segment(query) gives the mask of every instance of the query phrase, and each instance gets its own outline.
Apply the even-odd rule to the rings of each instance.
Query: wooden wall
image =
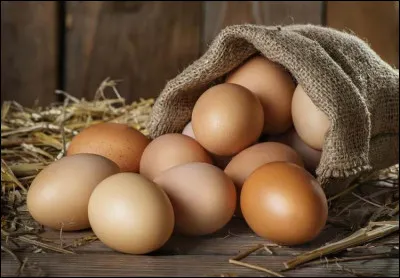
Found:
[[[32,106],[36,103],[45,105],[57,100],[54,89],[63,89],[77,97],[92,98],[101,81],[107,77],[124,80],[117,86],[121,94],[130,101],[143,97],[156,97],[168,80],[172,78],[202,54],[217,33],[227,25],[242,23],[250,23],[272,25],[284,25],[294,23],[308,23],[326,25],[339,29],[350,29],[365,40],[387,61],[394,66],[398,66],[398,7],[395,1],[360,2],[286,1],[199,1],[195,2],[183,1],[164,2],[158,1],[114,1],[1,1],[1,100],[15,100],[24,105]]]
[[[55,100],[54,90],[58,87],[59,77],[58,73],[59,67],[59,48],[57,35],[59,26],[57,4],[56,2],[33,2],[1,1],[1,100],[15,100],[25,105],[33,105],[37,100],[42,104],[46,104]]]

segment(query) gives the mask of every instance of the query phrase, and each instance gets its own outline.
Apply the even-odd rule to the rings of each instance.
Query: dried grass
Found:
[[[44,228],[31,218],[26,207],[26,195],[30,184],[37,174],[45,167],[54,161],[63,157],[68,142],[81,130],[91,125],[102,122],[110,122],[125,123],[147,135],[145,124],[155,100],[151,99],[146,100],[142,99],[127,105],[116,89],[117,82],[107,79],[102,82],[97,91],[93,101],[80,100],[61,91],[55,92],[64,96],[65,101],[45,107],[30,108],[24,107],[13,101],[7,101],[3,103],[1,113],[1,221],[2,251],[12,255],[20,266],[19,275],[30,265],[17,257],[13,252],[21,249],[30,250],[35,253],[49,251],[67,254],[73,254],[72,249],[96,241],[96,236],[88,236],[78,239],[72,243],[64,246],[57,244],[55,240],[50,240],[39,236]],[[111,98],[107,98],[106,94],[111,94]]]
[[[145,125],[151,111],[154,100],[148,98],[127,105],[116,89],[117,82],[107,79],[100,85],[93,100],[78,99],[61,91],[55,92],[64,96],[64,102],[51,105],[47,107],[28,108],[12,101],[3,103],[1,114],[1,174],[1,217],[2,251],[13,255],[23,270],[27,265],[14,254],[13,250],[19,250],[21,244],[30,245],[33,252],[51,251],[70,254],[75,247],[89,244],[97,239],[94,235],[81,238],[70,244],[57,244],[53,241],[41,237],[42,227],[31,218],[26,208],[26,195],[30,184],[39,171],[64,155],[66,147],[71,138],[81,130],[93,124],[103,122],[112,122],[125,123],[148,135]],[[347,189],[329,199],[330,213],[328,224],[343,227],[348,231],[345,237],[314,250],[300,255],[285,263],[285,270],[306,265],[312,260],[332,260],[328,255],[336,255],[349,247],[363,247],[366,243],[394,232],[398,232],[398,217],[399,209],[398,186],[399,164],[361,177]],[[284,276],[279,273],[261,267],[239,262],[241,258],[230,261],[242,266],[260,270],[276,276]],[[339,257],[335,256],[337,262],[341,261]],[[108,99],[105,94],[112,94]],[[271,250],[270,255],[274,255]]]

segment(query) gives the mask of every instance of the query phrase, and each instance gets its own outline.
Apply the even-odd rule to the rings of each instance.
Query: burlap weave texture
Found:
[[[349,180],[366,171],[388,167],[398,162],[399,98],[399,72],[381,59],[365,42],[353,35],[324,27],[309,25],[294,25],[282,27],[271,27],[245,24],[227,27],[217,36],[205,54],[173,79],[168,82],[156,101],[148,125],[150,136],[154,138],[166,133],[181,132],[185,125],[191,119],[191,112],[197,99],[209,87],[223,81],[224,76],[237,67],[252,55],[258,53],[283,66],[290,72],[297,83],[301,84],[315,105],[328,116],[331,122],[331,127],[326,135],[320,164],[317,170],[317,176],[323,186]]]

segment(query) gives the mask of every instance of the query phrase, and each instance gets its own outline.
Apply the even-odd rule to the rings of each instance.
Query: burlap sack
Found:
[[[150,136],[154,138],[166,133],[181,132],[185,125],[191,119],[191,112],[197,99],[209,87],[223,81],[224,76],[252,55],[259,52],[269,59],[284,66],[292,75],[296,82],[301,84],[315,105],[325,113],[331,121],[331,127],[326,136],[321,161],[316,173],[321,184],[332,193],[347,185],[358,175],[367,171],[384,168],[398,163],[399,99],[399,72],[386,63],[362,40],[352,35],[324,27],[308,25],[295,25],[283,27],[271,27],[252,25],[237,25],[225,28],[215,39],[205,54],[187,68],[175,78],[168,82],[155,103],[148,125]]]

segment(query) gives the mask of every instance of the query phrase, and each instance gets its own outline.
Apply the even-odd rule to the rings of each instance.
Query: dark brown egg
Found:
[[[264,165],[253,172],[245,182],[241,192],[241,210],[246,221],[252,230],[258,235],[264,238],[283,245],[296,245],[305,243],[314,239],[323,229],[327,220],[328,212],[327,199],[320,185],[313,176],[301,167],[297,165],[285,162],[272,162]]]
[[[300,157],[293,149],[286,145],[274,142],[264,142],[252,146],[244,150],[235,156],[226,167],[224,171],[233,181],[236,187],[239,199],[241,189],[245,181],[251,173],[259,167],[267,163],[279,161],[283,161],[295,163],[303,167],[303,163]],[[237,206],[236,215],[240,217],[240,206]]]
[[[122,172],[138,172],[141,157],[144,150],[151,140],[148,138],[139,131],[125,124],[113,123],[108,122],[93,125],[85,129],[73,138],[67,150],[67,155],[70,155],[82,153],[90,153],[103,156],[115,162],[120,168]]]

